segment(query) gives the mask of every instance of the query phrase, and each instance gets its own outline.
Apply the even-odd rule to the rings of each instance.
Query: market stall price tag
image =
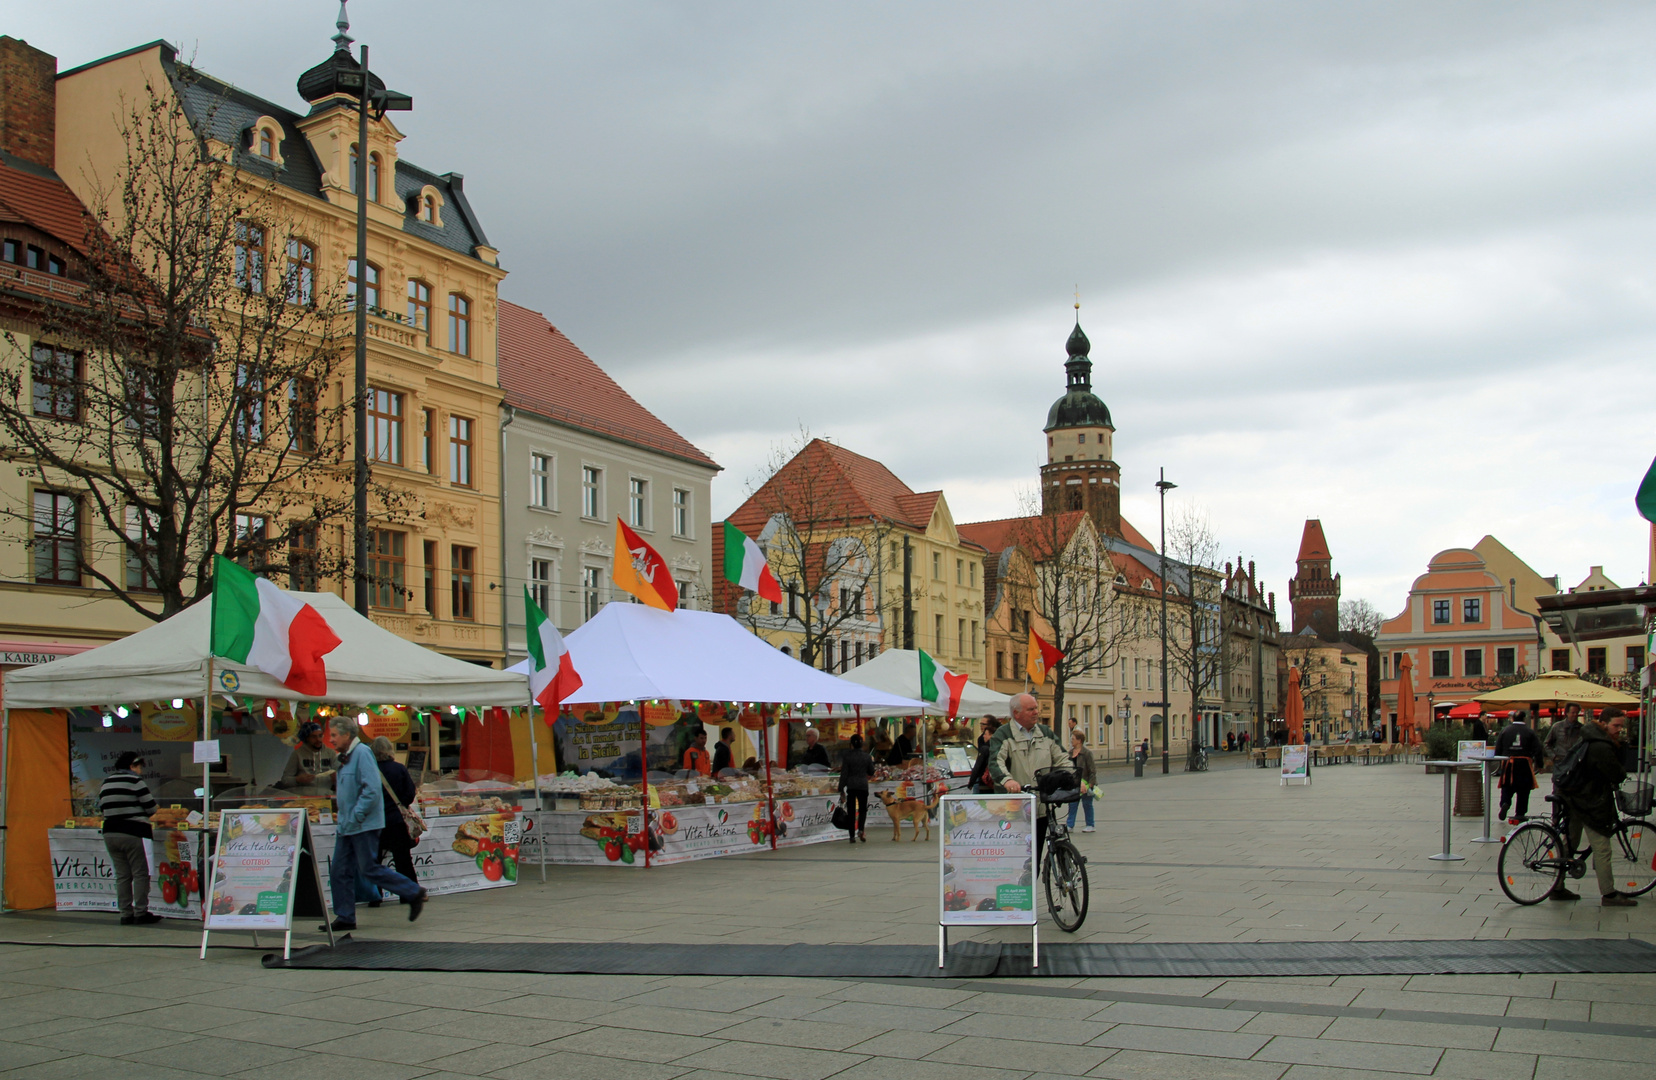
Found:
[[[948,926],[990,926],[1023,925],[1036,926],[1035,887],[1035,798],[1031,795],[989,795],[953,794],[942,797],[940,809],[939,886],[939,968],[944,967]]]
[[[193,742],[193,764],[215,764],[221,762],[220,741],[216,739],[198,740]]]
[[[1307,744],[1283,745],[1281,755],[1281,772],[1279,780],[1279,787],[1292,782],[1299,782],[1309,785],[1311,781],[1309,773],[1309,748]]]
[[[327,908],[319,870],[314,859],[308,860],[312,868],[309,882],[300,876],[301,854],[309,845],[307,812],[303,808],[230,810],[221,811],[216,860],[207,900],[201,954],[204,959],[209,933],[214,930],[248,930],[256,933],[260,930],[284,932],[284,959],[289,955],[295,904],[299,889],[313,887],[326,919]]]

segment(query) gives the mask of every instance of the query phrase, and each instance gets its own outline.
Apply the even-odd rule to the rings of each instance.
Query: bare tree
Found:
[[[1341,602],[1339,606],[1339,629],[1363,635],[1371,640],[1377,637],[1385,620],[1383,614],[1365,599],[1360,598]]]
[[[1179,579],[1183,579],[1183,594],[1176,606],[1170,605],[1169,620],[1179,617],[1184,624],[1180,633],[1168,633],[1168,659],[1180,672],[1190,696],[1189,735],[1192,751],[1199,736],[1200,697],[1211,687],[1217,686],[1224,670],[1227,639],[1222,633],[1221,602],[1223,575],[1219,564],[1220,544],[1205,512],[1186,504],[1175,511],[1167,533],[1168,576],[1176,588]],[[1170,729],[1163,734],[1170,744]],[[1170,693],[1163,696],[1170,702]]]
[[[236,151],[212,144],[185,117],[177,94],[151,86],[143,100],[123,103],[117,120],[126,150],[114,177],[96,177],[78,290],[43,305],[40,332],[27,356],[15,336],[0,381],[0,450],[45,488],[75,500],[75,528],[45,551],[78,585],[85,576],[151,619],[162,620],[207,594],[215,552],[314,590],[317,579],[347,577],[345,546],[331,539],[351,509],[349,398],[339,378],[343,298],[316,276],[316,259],[280,215],[269,184],[236,167]],[[404,514],[410,497],[375,484],[370,499],[383,518]],[[0,508],[0,520],[28,536],[37,506]],[[119,567],[99,554],[120,553]],[[44,550],[35,533],[37,563]],[[29,393],[21,374],[30,367]]]
[[[1145,633],[1141,611],[1117,584],[1118,568],[1088,515],[1080,511],[1040,513],[1034,492],[1019,492],[1021,514],[1006,533],[1008,545],[1021,551],[1035,569],[1031,575],[1014,575],[1006,584],[1014,636],[1029,633],[1028,612],[1037,613],[1051,628],[1057,639],[1052,644],[1065,655],[1048,673],[1053,687],[1053,714],[1055,725],[1063,718],[1066,689],[1071,679],[1088,674],[1099,674],[1115,663],[1122,647]],[[1018,612],[1026,612],[1020,625]]]
[[[883,562],[888,540],[895,535],[895,525],[853,504],[839,476],[825,465],[818,441],[803,425],[795,437],[772,446],[762,466],[747,480],[748,497],[735,524],[757,540],[782,588],[785,600],[778,605],[751,594],[735,598],[730,612],[756,631],[800,634],[799,660],[832,670],[837,659],[846,667],[844,651],[836,659],[828,646],[841,639],[876,641],[887,616],[902,613],[902,595],[887,595]]]

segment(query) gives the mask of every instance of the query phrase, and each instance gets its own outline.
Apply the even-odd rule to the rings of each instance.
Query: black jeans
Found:
[[[847,831],[852,835],[861,834],[864,830],[868,806],[869,792],[867,787],[848,787],[844,791],[846,809],[851,817],[854,827]]]
[[[1514,808],[1516,816],[1520,818],[1527,817],[1529,800],[1532,789],[1527,778],[1515,789],[1502,785],[1500,789],[1500,804],[1499,817],[1505,820],[1508,816],[1508,806],[1515,803]]]

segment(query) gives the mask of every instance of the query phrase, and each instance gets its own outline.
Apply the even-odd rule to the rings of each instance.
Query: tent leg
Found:
[[[535,702],[531,700],[528,707],[528,717],[531,746],[531,770],[534,793],[534,820],[537,824],[537,846],[540,851],[540,869],[542,883],[546,882],[545,835],[541,828],[544,823],[543,807],[538,779],[539,775],[538,762],[538,742],[536,736]]]
[[[0,912],[5,912],[5,870],[7,823],[7,801],[9,790],[9,775],[12,764],[10,737],[9,708],[0,707]]]

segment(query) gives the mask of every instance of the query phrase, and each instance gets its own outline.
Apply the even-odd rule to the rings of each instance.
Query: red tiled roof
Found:
[[[880,462],[819,439],[812,439],[729,518],[740,527],[761,526],[770,515],[770,506],[787,507],[792,514],[806,514],[820,522],[876,518],[919,530],[927,529],[942,492],[915,493]]]
[[[1316,560],[1331,559],[1327,542],[1319,519],[1307,519],[1302,536],[1302,542],[1296,560]]]
[[[1059,544],[1067,543],[1085,515],[1085,511],[1067,511],[1056,515],[1056,524],[1040,516],[1027,516],[962,524],[957,526],[960,535],[982,546],[989,551],[998,552],[1012,546],[1022,546],[1029,549],[1029,555],[1038,561],[1052,557],[1055,553],[1052,549],[1055,542]]]
[[[1157,550],[1157,545],[1153,543],[1135,528],[1124,516],[1120,521],[1123,539],[1136,546],[1150,550]]]
[[[61,180],[41,176],[0,163],[0,218],[28,224],[72,247],[84,257],[90,254],[87,242],[87,232],[91,225],[90,217],[80,201]]]
[[[645,408],[540,313],[504,300],[500,302],[498,373],[507,404],[569,426],[714,468],[721,466]]]

